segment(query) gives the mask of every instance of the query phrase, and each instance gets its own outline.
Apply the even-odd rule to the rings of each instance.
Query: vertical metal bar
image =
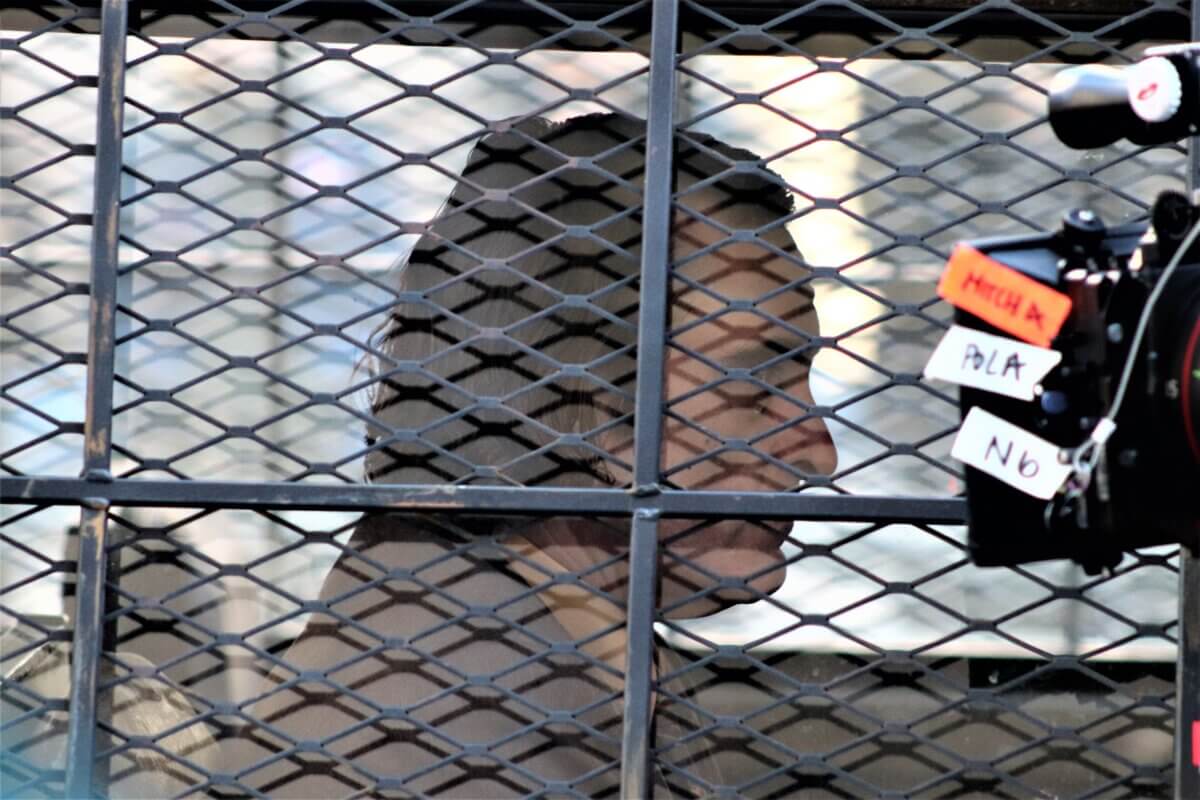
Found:
[[[84,478],[96,482],[111,482],[112,403],[117,299],[118,237],[127,9],[125,0],[103,0],[98,73],[96,152],[94,162],[94,190],[84,460]],[[81,516],[76,610],[71,661],[70,716],[66,762],[66,794],[73,798],[92,797],[98,723],[97,688],[103,648],[104,591],[106,566],[105,547],[108,513],[106,500],[85,500]]]
[[[105,566],[104,545],[108,517],[107,504],[102,500],[87,501],[81,516],[77,573],[76,606],[71,664],[70,706],[68,740],[66,759],[66,797],[71,798],[93,797],[103,787],[94,787],[93,768],[95,759],[97,726],[101,715],[97,713],[97,690],[102,652],[102,626],[104,607]]]
[[[1190,552],[1184,547],[1180,554],[1179,646],[1176,679],[1177,702],[1176,709],[1175,761],[1176,765],[1176,800],[1191,800],[1200,796],[1200,552]]]
[[[89,339],[85,433],[84,476],[88,480],[110,482],[113,384],[117,294],[118,240],[126,30],[127,10],[125,0],[103,0],[102,10],[97,102],[97,135],[94,174],[94,203],[91,253]]]
[[[633,518],[630,553],[629,600],[628,604],[624,723],[622,746],[621,797],[630,800],[639,800],[651,797],[650,751],[651,747],[654,641],[654,623],[657,594],[658,540],[658,510],[638,509]]]
[[[130,533],[126,528],[118,527],[115,531],[106,525],[104,532],[104,540],[107,553],[106,570],[100,581],[105,585],[104,608],[108,612],[118,606],[120,595],[117,589],[121,579],[121,549],[119,545]],[[112,269],[116,274],[116,306],[129,308],[133,306],[134,275],[132,271],[120,272],[115,249],[112,256]],[[119,620],[113,616],[107,618],[102,629],[101,638],[104,651],[114,650],[119,632]],[[120,408],[137,395],[133,389],[114,380],[112,384],[112,404],[108,408]],[[112,375],[117,376],[131,374],[131,348],[121,351],[114,351]],[[138,139],[126,140],[119,141],[120,164],[137,162]],[[124,340],[134,327],[130,315],[116,314],[114,326],[115,341]],[[125,34],[139,30],[142,12],[135,3],[131,8],[127,2]],[[128,173],[118,170],[120,175],[120,197],[130,196],[138,189],[138,180]],[[102,785],[107,782],[110,763],[107,759],[94,766],[93,783]],[[102,719],[111,719],[110,713],[112,694],[101,696],[98,704]],[[99,467],[99,479],[106,480],[113,469],[110,457],[104,466]],[[111,441],[118,439],[120,419],[114,417],[110,430]],[[123,213],[122,219],[125,226],[137,228],[128,207]],[[110,207],[115,209],[117,197],[113,199]],[[124,71],[124,57],[119,68]],[[121,99],[123,103],[124,91],[122,86]]]
[[[658,493],[662,431],[662,408],[669,283],[670,233],[672,210],[675,83],[675,61],[677,37],[677,0],[655,0],[653,8],[649,82],[638,348],[638,371],[636,397],[634,487],[639,494],[652,495]]]
[[[1176,679],[1176,731],[1175,736],[1176,800],[1186,800],[1200,797],[1200,552],[1181,547],[1180,556],[1178,648]],[[1193,203],[1200,201],[1200,144],[1194,136],[1188,143],[1188,185]],[[1191,7],[1191,41],[1200,41],[1200,10],[1194,2]]]
[[[640,297],[633,492],[639,496],[652,498],[660,495],[660,463],[663,423],[664,369],[668,319],[669,271],[672,213],[675,88],[675,65],[678,37],[678,0],[654,0],[652,13]],[[651,796],[651,747],[654,643],[653,628],[657,602],[658,540],[658,509],[639,509],[632,520],[627,615],[625,713],[622,746],[621,797],[636,800]]]

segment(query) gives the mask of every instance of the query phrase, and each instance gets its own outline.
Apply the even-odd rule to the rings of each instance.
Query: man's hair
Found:
[[[645,122],[614,114],[592,114],[554,123],[538,118],[521,120],[476,142],[457,186],[399,270],[398,298],[389,316],[373,337],[373,420],[368,429],[367,479],[375,482],[576,485],[609,482],[609,466],[621,463],[615,451],[631,441],[645,154]],[[790,215],[793,201],[782,178],[762,166],[757,155],[699,133],[675,137],[675,196],[709,187],[720,202],[697,211],[717,218],[750,207],[773,219]]]

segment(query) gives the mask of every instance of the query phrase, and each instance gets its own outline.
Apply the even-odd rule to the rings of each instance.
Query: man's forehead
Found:
[[[679,200],[673,233],[676,277],[672,309],[672,326],[678,330],[708,316],[726,328],[720,335],[730,335],[729,327],[740,329],[750,336],[764,335],[763,327],[772,327],[761,315],[750,312],[731,312],[726,305],[729,301],[753,300],[760,311],[811,333],[816,333],[816,322],[811,290],[804,281],[809,274],[777,208],[749,201],[743,193],[735,197],[718,189],[704,189],[686,193]],[[718,333],[712,325],[705,324],[679,335],[684,345],[697,345]],[[741,231],[754,231],[754,236],[737,236]],[[781,335],[790,341],[795,336]]]
[[[673,256],[678,273],[705,284],[723,282],[736,273],[739,277],[738,283],[745,288],[735,294],[740,298],[747,298],[747,290],[760,296],[780,286],[806,277],[808,273],[793,238],[778,216],[769,208],[741,204],[722,209],[721,216],[706,217],[693,215],[685,210],[677,209],[673,232]]]
[[[737,182],[718,180],[713,183],[698,186],[682,187],[675,200],[677,206],[696,214],[718,219],[735,227],[747,227],[744,221],[750,219],[754,220],[753,227],[758,227],[779,219],[790,213],[791,203],[790,197],[785,188],[774,182],[748,175],[737,175]]]
[[[730,237],[730,232],[756,232],[755,238],[786,252],[794,252],[796,247],[786,227],[785,215],[777,208],[759,201],[744,193],[733,196],[715,189],[705,189],[688,193],[677,198],[674,219],[674,235],[679,239],[696,242],[702,246],[708,246]]]

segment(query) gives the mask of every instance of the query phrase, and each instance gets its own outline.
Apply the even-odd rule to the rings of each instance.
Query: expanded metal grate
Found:
[[[1156,191],[1185,185],[1195,168],[1183,146],[1067,151],[1044,120],[1045,85],[1065,64],[1132,61],[1150,43],[1196,38],[1190,3],[1160,0],[931,2],[453,2],[105,3],[15,3],[0,16],[3,357],[0,703],[2,796],[331,797],[1121,798],[1187,796],[1186,731],[1200,700],[1177,695],[1180,592],[1188,559],[1172,548],[1143,552],[1094,577],[1059,562],[980,571],[966,559],[961,473],[948,454],[959,416],[953,387],[920,376],[950,317],[933,287],[954,241],[1052,228],[1066,209],[1088,205],[1110,222],[1143,218]]]

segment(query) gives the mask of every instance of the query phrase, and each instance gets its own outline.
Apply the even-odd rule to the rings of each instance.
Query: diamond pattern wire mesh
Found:
[[[95,14],[76,10],[47,10],[37,29],[13,39],[2,55],[6,79],[2,88],[4,164],[3,202],[4,372],[4,441],[0,448],[6,473],[77,475],[81,466],[83,405],[76,387],[82,384],[86,353],[87,272],[84,258],[90,234],[91,188],[88,181],[95,142],[95,59],[70,52],[66,31],[96,31]]]
[[[60,7],[41,10],[33,30],[5,39],[0,55],[0,147],[4,158],[0,174],[0,276],[4,321],[0,336],[0,429],[0,458],[6,474],[78,475],[82,464],[83,403],[81,394],[87,350],[87,248],[90,235],[90,174],[95,142],[95,51],[81,54],[68,46],[68,38],[97,30],[96,11]],[[4,681],[0,710],[3,748],[2,789],[24,785],[33,795],[61,793],[61,782],[42,770],[56,755],[52,732],[65,733],[65,693],[31,676],[60,671],[71,633],[63,617],[31,599],[38,596],[59,599],[72,577],[73,565],[63,560],[65,530],[78,522],[78,510],[67,507],[40,509],[5,504],[0,542],[3,599],[0,615],[0,676]]]
[[[564,516],[405,515],[307,509],[299,494],[269,509],[236,509],[214,480],[349,486],[352,510],[385,510],[359,483],[457,486],[628,490],[634,483],[634,411],[643,209],[651,4],[521,4],[517,15],[474,1],[406,13],[384,3],[247,5],[218,2],[195,8],[145,3],[131,17],[127,44],[113,438],[115,487],[177,483],[168,507],[114,507],[109,518],[109,576],[99,694],[98,779],[114,797],[618,797],[621,776],[628,519]],[[873,498],[952,499],[960,476],[948,453],[957,418],[953,388],[918,377],[949,315],[932,290],[949,247],[960,238],[1047,229],[1067,207],[1089,205],[1110,221],[1141,218],[1156,191],[1183,184],[1183,149],[1118,146],[1077,154],[1056,143],[1044,119],[1042,87],[1064,63],[1130,60],[1151,37],[1186,38],[1187,2],[1112,2],[1092,16],[1058,17],[1059,3],[992,2],[921,15],[919,4],[819,3],[734,19],[723,5],[683,1],[676,73],[676,178],[664,367],[662,482],[685,506],[695,489],[759,493],[711,520],[662,519],[651,782],[661,797],[1170,797],[1178,554],[1162,550],[1128,557],[1112,575],[1088,577],[1058,563],[982,572],[967,563],[961,526],[881,517]],[[83,428],[97,12],[55,3],[5,20],[3,59],[4,474],[37,478],[78,474]],[[72,506],[11,504],[2,527],[4,796],[62,795],[77,515]],[[854,501],[835,521],[780,522],[774,509],[793,495]]]

